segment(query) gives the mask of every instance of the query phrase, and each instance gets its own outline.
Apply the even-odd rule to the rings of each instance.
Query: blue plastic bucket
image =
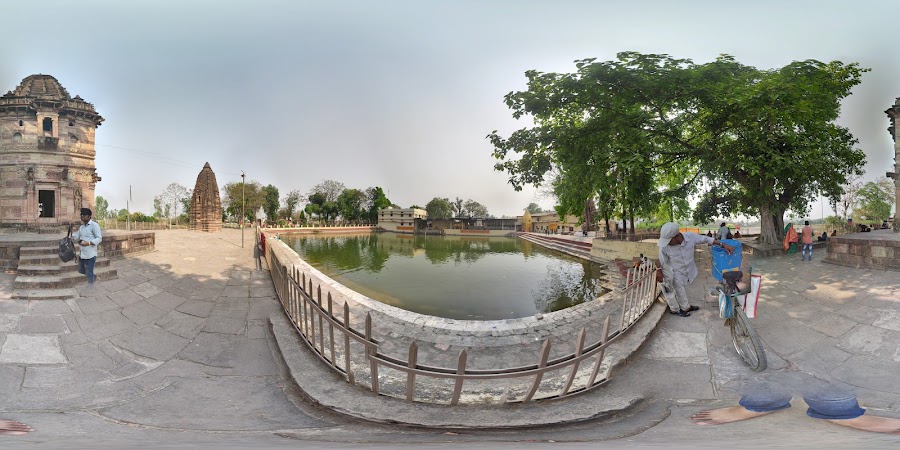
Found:
[[[719,281],[723,280],[722,272],[740,270],[742,259],[742,242],[730,239],[721,240],[721,242],[734,247],[734,251],[730,256],[722,246],[714,246],[711,248],[712,258],[712,275]]]

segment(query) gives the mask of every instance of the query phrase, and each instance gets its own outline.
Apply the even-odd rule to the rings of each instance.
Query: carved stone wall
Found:
[[[222,230],[222,209],[220,196],[215,174],[207,161],[199,174],[193,191],[190,215],[190,229],[193,230],[209,232],[217,232]]]
[[[91,104],[77,96],[73,99],[54,77],[47,75],[32,75],[25,78],[17,88],[0,97],[0,225],[7,226],[59,225],[78,221],[80,208],[85,207],[93,208],[95,185],[100,179],[95,168],[95,129],[104,121]]]
[[[896,118],[900,116],[900,98],[897,98],[894,105],[884,112],[889,116],[891,125],[888,129],[894,142],[894,166],[893,171],[886,174],[893,179],[895,186],[895,203],[896,207],[894,219],[893,229],[895,233],[900,233],[900,141],[897,140],[898,132],[896,124]]]

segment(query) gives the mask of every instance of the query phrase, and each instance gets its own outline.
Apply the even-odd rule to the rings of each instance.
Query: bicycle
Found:
[[[720,287],[715,288],[721,293],[731,298],[732,317],[726,319],[726,325],[730,327],[734,347],[741,358],[756,372],[764,371],[767,367],[767,361],[763,345],[755,329],[746,315],[741,304],[737,298],[750,292],[749,283],[746,291],[742,291],[737,287],[743,276],[743,272],[739,271],[723,272],[723,280],[724,290]]]

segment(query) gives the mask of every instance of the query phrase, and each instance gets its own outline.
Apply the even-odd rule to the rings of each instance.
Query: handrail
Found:
[[[530,388],[522,398],[506,400],[510,402],[534,400],[542,385],[544,374],[555,371],[569,370],[564,386],[554,394],[545,394],[536,399],[559,398],[585,392],[605,383],[607,378],[597,380],[607,349],[649,310],[660,291],[655,279],[656,268],[651,262],[628,271],[627,286],[623,290],[622,314],[619,320],[619,329],[610,333],[611,316],[605,319],[600,340],[585,347],[586,328],[581,329],[576,340],[576,352],[549,359],[551,344],[549,338],[544,340],[536,359],[537,363],[508,368],[482,369],[467,369],[468,350],[460,350],[455,368],[430,366],[418,363],[418,345],[415,341],[410,344],[407,359],[382,353],[378,341],[372,337],[373,318],[369,312],[365,316],[365,330],[361,332],[353,328],[350,321],[351,313],[348,303],[343,304],[341,318],[334,316],[334,302],[331,291],[323,293],[322,283],[315,285],[313,275],[308,276],[297,267],[282,264],[273,249],[274,245],[267,245],[265,256],[268,262],[278,297],[287,315],[306,344],[317,357],[352,384],[356,384],[357,377],[351,363],[351,343],[355,342],[363,346],[361,355],[367,361],[371,383],[368,387],[376,394],[380,393],[378,374],[380,368],[396,370],[406,375],[406,400],[415,401],[416,377],[455,380],[450,405],[459,403],[465,380],[491,380],[533,377]],[[588,381],[573,387],[582,364],[594,360]]]

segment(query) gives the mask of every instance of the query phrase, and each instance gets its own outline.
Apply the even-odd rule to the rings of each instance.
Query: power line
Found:
[[[160,163],[172,165],[178,167],[189,169],[196,169],[197,166],[203,167],[201,165],[190,162],[177,159],[164,155],[160,153],[147,150],[100,144],[95,144],[95,146],[104,147],[121,150],[134,153],[138,156],[155,160]],[[222,171],[218,171],[219,173],[240,176],[240,173]]]

